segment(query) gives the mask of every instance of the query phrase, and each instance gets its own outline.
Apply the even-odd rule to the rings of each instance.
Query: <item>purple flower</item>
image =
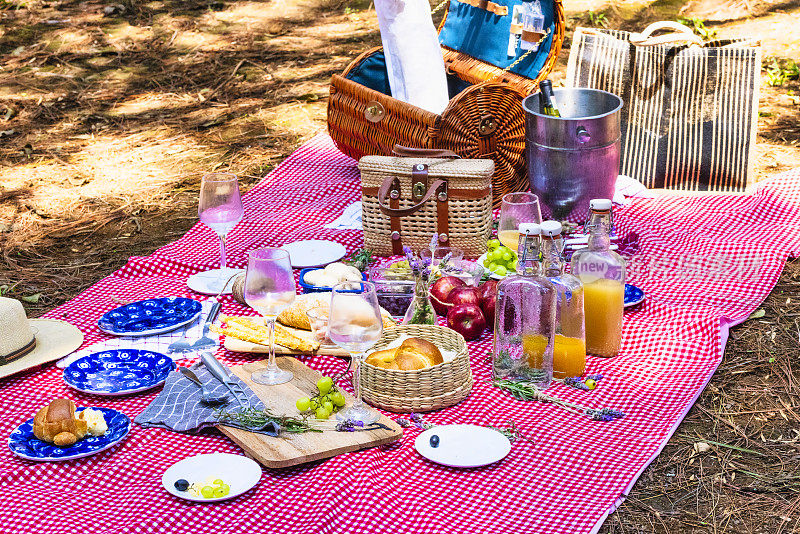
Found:
[[[408,428],[411,424],[411,423],[408,419],[404,418],[398,418],[394,420],[397,424],[403,428]]]
[[[408,416],[410,420],[415,423],[419,423],[423,422],[423,418],[420,414],[416,413],[412,413]]]
[[[438,236],[435,232],[432,236],[430,244],[430,249],[433,256],[433,252],[436,248],[438,241]]]

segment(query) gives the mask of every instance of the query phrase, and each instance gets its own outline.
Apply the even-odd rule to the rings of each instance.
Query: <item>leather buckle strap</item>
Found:
[[[508,7],[500,5],[494,2],[486,0],[458,0],[458,1],[487,11],[499,16],[504,16],[508,15]]]
[[[386,215],[393,217],[401,217],[411,215],[422,208],[434,195],[442,185],[446,185],[446,181],[439,179],[435,180],[429,187],[422,199],[417,203],[407,208],[399,208],[399,195],[395,195],[397,198],[397,207],[385,204],[388,197],[389,199],[393,184],[397,183],[397,177],[388,176],[381,185],[377,196],[380,209]]]
[[[8,354],[4,355],[0,355],[0,365],[4,365],[16,360],[28,354],[34,350],[36,346],[36,340],[35,335],[26,345]]]

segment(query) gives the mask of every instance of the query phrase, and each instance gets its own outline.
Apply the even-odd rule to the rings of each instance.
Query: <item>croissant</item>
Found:
[[[86,436],[88,429],[87,421],[76,417],[76,407],[73,401],[66,399],[54,399],[49,405],[40,409],[34,417],[33,432],[37,438],[60,447],[70,446]]]

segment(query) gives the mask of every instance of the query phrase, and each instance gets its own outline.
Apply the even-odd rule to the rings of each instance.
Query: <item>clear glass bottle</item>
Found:
[[[615,357],[620,350],[624,304],[625,261],[619,254],[610,250],[611,214],[612,202],[607,199],[593,199],[590,203],[590,218],[586,228],[589,233],[588,248],[577,251],[571,259],[572,272],[584,285],[585,332],[587,353],[604,357]]]
[[[519,226],[520,233],[517,274],[504,279],[497,285],[497,294],[493,348],[493,376],[497,378],[530,382],[540,389],[548,388],[552,379],[553,347],[556,312],[556,290],[553,284],[541,274],[540,253],[540,224],[526,223]]]
[[[426,279],[420,275],[416,275],[415,282],[414,294],[404,316],[402,324],[422,324],[435,325],[437,321],[437,317],[430,299],[428,285]]]
[[[544,16],[540,0],[523,0],[522,7],[522,24],[524,30],[537,33],[542,33],[544,28]],[[538,41],[530,41],[525,39],[525,33],[520,41],[520,49],[526,51],[537,51],[539,45]]]
[[[553,377],[560,379],[583,375],[586,363],[586,351],[584,327],[584,298],[583,285],[578,278],[564,271],[565,266],[559,244],[562,228],[561,223],[552,220],[541,223],[542,237],[543,274],[554,284],[557,294],[557,306],[553,358]]]

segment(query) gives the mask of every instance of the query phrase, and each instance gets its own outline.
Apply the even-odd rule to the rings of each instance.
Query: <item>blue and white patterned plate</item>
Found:
[[[91,354],[75,361],[63,370],[63,379],[70,387],[85,393],[114,396],[132,394],[150,389],[164,383],[168,374],[177,367],[172,359],[160,353],[134,349],[117,349]]]
[[[165,297],[138,301],[112,310],[103,315],[98,321],[99,328],[104,332],[115,335],[126,336],[144,336],[158,334],[170,331],[192,322],[199,316],[202,307],[200,302],[192,299],[181,297]]]
[[[645,297],[643,290],[633,285],[629,284],[625,284],[624,302],[624,306],[628,307],[636,305],[644,301]]]
[[[30,419],[15,429],[8,438],[8,444],[11,452],[25,459],[36,461],[59,461],[70,460],[84,457],[101,452],[113,446],[123,440],[129,432],[130,426],[130,419],[124,414],[113,409],[98,407],[93,409],[102,411],[108,427],[106,434],[98,437],[89,436],[68,447],[59,447],[36,438],[33,433],[33,418]],[[85,408],[79,407],[77,413]]]

